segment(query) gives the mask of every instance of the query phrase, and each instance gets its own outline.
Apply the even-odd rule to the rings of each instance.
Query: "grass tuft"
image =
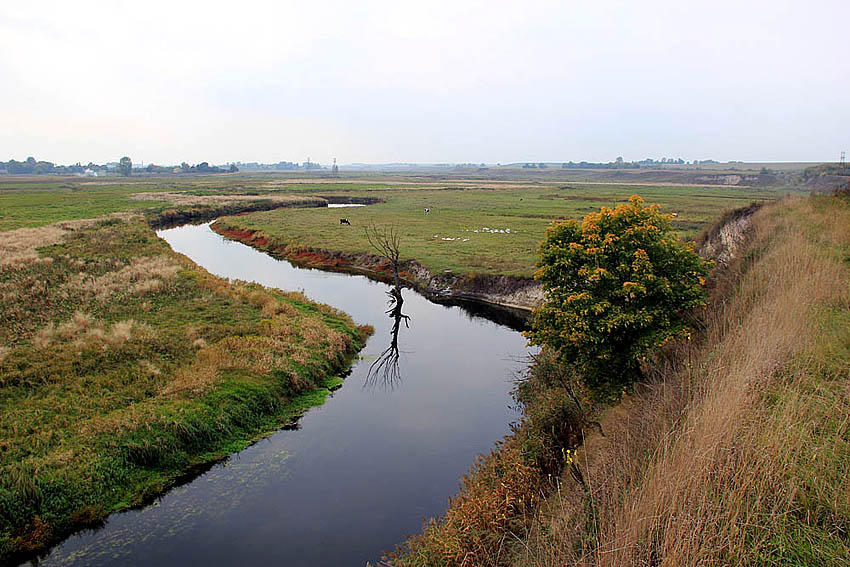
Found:
[[[216,278],[169,249],[140,219],[115,219],[77,224],[72,231],[50,227],[5,233],[17,247],[15,262],[0,263],[0,527],[0,563],[17,553],[39,549],[77,528],[98,523],[111,512],[147,501],[201,463],[224,457],[325,399],[327,377],[340,373],[363,344],[367,335],[342,313],[307,301],[303,296]],[[32,230],[51,236],[47,240],[33,237]]]

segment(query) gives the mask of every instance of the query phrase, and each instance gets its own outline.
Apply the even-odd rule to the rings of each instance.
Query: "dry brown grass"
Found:
[[[68,235],[74,232],[91,226],[98,222],[108,218],[119,218],[127,220],[134,217],[133,213],[116,213],[98,218],[64,221],[35,228],[22,228],[4,232],[0,244],[0,266],[12,265],[23,262],[51,262],[52,258],[40,257],[36,250],[39,247],[60,243]]]
[[[133,294],[139,296],[147,295],[161,290],[167,281],[173,280],[182,267],[171,258],[163,256],[133,258],[130,264],[96,277],[82,272],[71,278],[63,287],[69,292],[80,292],[93,296],[100,302],[108,301],[111,296],[117,293],[129,291]]]
[[[119,347],[132,340],[145,340],[153,337],[155,333],[151,327],[145,324],[137,322],[131,319],[117,322],[109,325],[102,321],[96,320],[86,313],[78,311],[73,314],[71,319],[56,325],[52,322],[48,324],[37,332],[33,338],[33,344],[40,348],[46,348],[55,342],[72,342],[77,349],[100,350]]]
[[[5,232],[0,240],[0,265],[12,265],[23,262],[29,262],[48,261],[53,260],[48,258],[40,258],[36,250],[39,247],[60,242],[75,227],[83,225],[89,221],[69,221],[36,228],[23,228]]]
[[[607,437],[591,436],[579,452],[571,475],[566,475],[515,561],[515,565],[622,565],[843,564],[850,555],[850,480],[850,435],[847,349],[836,353],[835,341],[848,340],[846,327],[827,328],[824,313],[846,313],[850,302],[846,256],[850,246],[850,208],[839,200],[787,202],[760,210],[753,219],[751,265],[727,299],[720,297],[710,311],[703,342],[678,347],[664,376],[606,414],[604,424]]]

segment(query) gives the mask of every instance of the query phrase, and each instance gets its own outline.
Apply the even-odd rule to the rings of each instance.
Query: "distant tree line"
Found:
[[[688,162],[681,158],[668,158],[664,157],[659,160],[648,158],[637,161],[626,161],[621,157],[617,157],[614,161],[605,163],[603,162],[589,162],[585,161],[577,162],[566,162],[561,165],[562,169],[629,169],[648,168],[669,165],[684,165]],[[693,164],[700,164],[719,163],[713,160],[695,160]]]
[[[132,160],[129,156],[124,156],[117,162],[109,162],[105,164],[96,164],[92,162],[84,165],[79,162],[73,165],[57,165],[52,162],[39,160],[29,156],[25,161],[10,160],[5,162],[0,161],[0,173],[27,175],[55,174],[60,175],[100,175],[108,173],[115,173],[129,177],[134,171]],[[193,165],[183,162],[179,167],[171,166],[161,166],[152,163],[143,168],[135,170],[150,173],[234,173],[240,170],[235,164],[223,167],[212,166],[207,162],[203,162]]]
[[[310,170],[325,169],[320,164],[312,162],[309,160],[300,164],[295,162],[285,161],[281,161],[277,163],[269,164],[254,162],[236,162],[235,166],[244,171],[267,171],[271,170],[276,171],[305,170]]]
[[[688,162],[681,158],[671,158],[663,157],[659,160],[648,158],[637,161],[625,161],[621,156],[610,162],[593,162],[583,161],[579,162],[569,161],[561,164],[561,169],[628,169],[649,168],[670,165],[686,165]],[[550,166],[543,162],[527,162],[522,165],[522,169],[546,169]],[[716,164],[721,162],[710,159],[704,160],[695,160],[691,163],[695,165],[712,164]]]
[[[208,162],[201,162],[195,165],[190,165],[186,162],[182,162],[178,172],[177,168],[173,168],[173,172],[186,173],[234,173],[239,171],[239,169],[234,163],[227,167],[210,166]]]
[[[106,165],[101,165],[90,162],[86,165],[79,163],[72,165],[57,165],[52,162],[39,160],[29,156],[25,161],[18,161],[13,159],[5,162],[0,161],[0,172],[4,171],[9,174],[27,174],[31,175],[48,174],[83,174],[87,170],[97,173],[106,173],[110,168]]]

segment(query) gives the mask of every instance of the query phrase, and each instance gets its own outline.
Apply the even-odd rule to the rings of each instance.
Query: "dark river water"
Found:
[[[343,385],[321,406],[307,411],[295,429],[281,430],[219,464],[187,484],[171,490],[151,506],[110,516],[105,527],[70,537],[40,561],[40,565],[145,566],[196,565],[365,566],[421,528],[424,519],[440,515],[477,454],[489,451],[518,416],[508,392],[527,352],[524,338],[517,332],[456,307],[438,305],[407,289],[402,312],[411,319],[398,327],[398,375],[368,377],[370,364],[389,346],[394,320],[385,314],[388,286],[362,277],[297,268],[236,242],[226,241],[204,225],[181,227],[158,232],[172,247],[216,275],[252,281],[288,290],[303,290],[309,298],[341,308],[359,324],[373,324],[375,331]]]

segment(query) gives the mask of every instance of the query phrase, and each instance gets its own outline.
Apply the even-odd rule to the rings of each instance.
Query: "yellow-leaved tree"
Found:
[[[526,333],[531,343],[554,349],[561,361],[574,367],[588,385],[596,387],[629,384],[641,375],[640,364],[652,351],[673,337],[685,334],[688,329],[684,316],[687,311],[705,304],[704,278],[709,266],[694,252],[692,247],[679,241],[672,229],[670,216],[660,214],[658,205],[644,206],[642,198],[636,195],[630,198],[628,203],[587,215],[581,223],[576,221],[556,222],[547,228],[546,238],[541,247],[536,278],[543,283],[545,302],[536,310],[532,329]]]

